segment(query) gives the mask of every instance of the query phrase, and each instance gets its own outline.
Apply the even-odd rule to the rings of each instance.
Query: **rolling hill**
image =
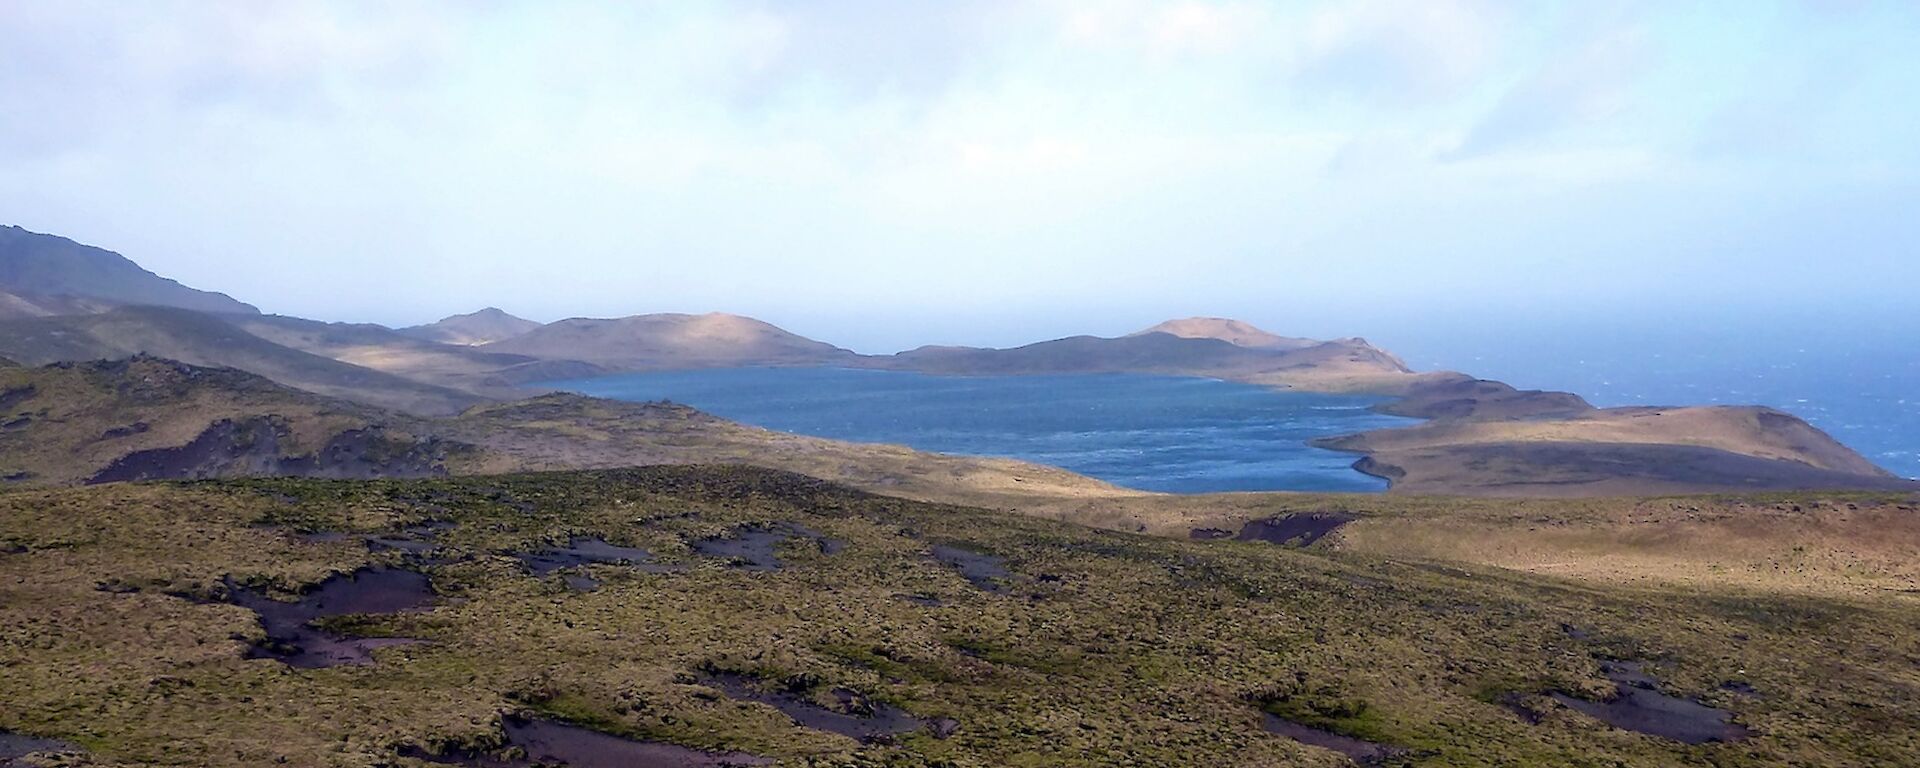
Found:
[[[612,319],[575,318],[558,321],[505,340],[479,346],[483,351],[525,355],[544,359],[575,360],[620,370],[658,370],[662,369],[843,364],[856,360],[854,352],[802,337],[756,319],[721,313],[697,314],[651,314]]]
[[[400,477],[482,474],[564,469],[627,467],[646,464],[747,463],[807,473],[870,489],[931,500],[997,504],[1020,500],[1094,495],[1124,497],[1135,493],[1059,469],[1010,460],[930,454],[897,446],[845,443],[748,427],[677,405],[612,401],[560,394],[474,407],[455,417],[419,416],[306,392],[231,368],[206,368],[153,357],[0,368],[0,474],[9,485],[69,485],[91,481],[240,476]]]
[[[472,313],[450,316],[430,324],[397,329],[398,333],[418,339],[452,345],[472,346],[514,338],[540,327],[541,323],[517,317],[497,308],[489,307]]]
[[[532,394],[521,385],[531,382],[598,375],[606,370],[588,363],[491,352],[469,345],[454,345],[424,340],[375,324],[329,323],[276,315],[249,316],[226,316],[222,319],[251,334],[269,342],[355,366],[379,371],[425,384],[451,388],[494,399],[512,399]]]
[[[202,366],[233,368],[250,372],[302,390],[414,413],[452,414],[481,401],[479,396],[417,381],[290,348],[253,335],[219,317],[189,310],[147,306],[128,306],[97,314],[0,321],[0,355],[27,365],[120,358],[142,354],[158,356]]]

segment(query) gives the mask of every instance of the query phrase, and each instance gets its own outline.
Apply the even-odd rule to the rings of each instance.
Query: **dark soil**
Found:
[[[792,523],[767,527],[751,527],[738,530],[730,536],[696,540],[689,545],[702,555],[727,559],[731,565],[748,570],[759,571],[778,570],[783,567],[775,552],[779,545],[791,539],[807,539],[815,542],[822,553],[831,554],[839,552],[845,545],[815,531]]]
[[[1267,731],[1287,737],[1301,743],[1338,752],[1345,755],[1360,765],[1377,765],[1403,752],[1397,748],[1298,724],[1271,713],[1264,713],[1264,727]]]
[[[0,767],[12,766],[16,764],[15,759],[38,753],[63,754],[77,753],[81,751],[77,746],[60,740],[33,737],[0,730]]]
[[[463,750],[437,755],[415,748],[402,749],[402,755],[435,763],[483,768],[533,768],[537,766],[567,766],[571,768],[723,768],[770,765],[773,760],[738,752],[715,753],[664,743],[633,740],[556,721],[515,717],[506,717],[502,728],[507,745],[522,754],[515,756],[498,756],[475,750]]]
[[[419,610],[428,606],[435,597],[426,576],[416,572],[390,568],[372,567],[326,579],[295,602],[276,601],[260,591],[230,586],[230,600],[257,613],[267,637],[248,651],[248,658],[274,658],[296,668],[317,668],[370,663],[373,649],[417,642],[406,638],[345,638],[312,625],[317,619],[348,615],[377,615]]]
[[[895,736],[930,727],[928,723],[896,707],[873,701],[858,693],[842,687],[829,692],[837,706],[828,707],[817,703],[803,692],[784,690],[769,690],[753,679],[736,673],[716,672],[703,676],[702,683],[723,691],[734,700],[753,701],[774,707],[804,727],[834,733],[864,742],[886,741]],[[957,723],[947,729],[957,728]]]
[[[526,564],[535,576],[544,577],[558,570],[595,564],[628,566],[641,571],[655,573],[677,570],[671,566],[654,564],[652,555],[644,549],[614,545],[600,538],[573,537],[566,548],[555,548],[514,554]]]
[[[958,569],[963,577],[975,586],[988,592],[1004,592],[1007,587],[1006,583],[1011,577],[1011,573],[1005,566],[1004,558],[957,547],[936,544],[932,549],[932,556],[941,563]]]
[[[444,460],[455,446],[439,441],[422,442],[392,438],[379,428],[344,431],[334,436],[321,450],[306,456],[282,456],[280,445],[292,435],[288,422],[280,417],[266,414],[239,420],[218,420],[185,446],[137,451],[120,457],[90,478],[89,483],[169,479],[191,479],[246,476],[294,476],[344,479],[415,478],[446,475]]]
[[[1602,672],[1617,685],[1618,693],[1609,700],[1596,702],[1558,692],[1547,694],[1560,703],[1617,728],[1658,736],[1690,744],[1739,741],[1751,736],[1749,730],[1732,722],[1730,713],[1687,699],[1671,696],[1660,691],[1658,682],[1645,674],[1639,662],[1613,661],[1602,664]]]
[[[1235,539],[1242,541],[1262,541],[1289,546],[1307,547],[1346,524],[1359,518],[1353,515],[1337,512],[1312,512],[1308,513],[1295,513],[1272,518],[1250,521],[1244,525]]]

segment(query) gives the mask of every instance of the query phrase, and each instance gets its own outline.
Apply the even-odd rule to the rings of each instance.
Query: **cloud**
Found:
[[[1429,102],[1455,96],[1473,84],[1498,59],[1503,30],[1511,20],[1497,7],[1468,0],[1375,0],[1327,6],[1306,19],[1296,76],[1302,82],[1345,99],[1400,104]]]
[[[1530,71],[1506,91],[1494,107],[1473,126],[1455,148],[1443,155],[1447,160],[1467,159],[1537,142],[1571,127],[1596,123],[1612,118],[1629,106],[1638,78],[1648,71],[1658,50],[1648,29],[1634,16],[1617,12],[1604,19],[1581,17],[1570,21],[1566,46]]]
[[[1417,298],[1432,282],[1500,274],[1564,243],[1614,232],[1629,247],[1666,235],[1643,223],[1647,209],[1723,197],[1714,216],[1672,217],[1668,229],[1730,221],[1758,197],[1824,193],[1859,180],[1830,172],[1841,158],[1874,170],[1882,181],[1920,178],[1911,101],[1913,10],[1873,5],[1853,13],[1721,12],[1699,6],[1510,4],[1475,0],[1363,0],[1306,4],[1239,0],[995,0],[930,4],[886,2],[348,2],[184,0],[141,2],[0,0],[0,208],[15,222],[115,247],[160,271],[290,312],[410,322],[508,298],[558,313],[847,305],[939,306],[959,295],[982,307],[1047,304],[1063,295],[1118,304],[1173,294],[1254,301],[1282,285],[1335,298],[1355,288]],[[1594,209],[1583,196],[1622,193],[1652,204]],[[429,285],[440,303],[411,316]]]

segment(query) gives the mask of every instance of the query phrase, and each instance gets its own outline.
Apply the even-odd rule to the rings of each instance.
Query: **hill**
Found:
[[[221,318],[238,328],[273,343],[337,361],[398,376],[424,384],[455,389],[493,399],[512,399],[533,394],[521,386],[530,382],[592,376],[607,372],[598,366],[577,361],[544,359],[531,356],[488,352],[473,346],[453,345],[424,340],[375,324],[329,323],[275,315],[227,316]]]
[[[1396,493],[1498,496],[1596,496],[1718,492],[1727,490],[1854,489],[1915,489],[1919,484],[1895,477],[1803,420],[1773,409],[1755,407],[1599,408],[1560,418],[1472,420],[1448,419],[1406,428],[1376,431],[1316,441],[1321,447],[1367,454],[1356,468],[1389,479]]]
[[[13,485],[61,485],[110,480],[253,476],[400,477],[667,464],[739,462],[797,471],[916,498],[996,504],[1016,500],[1094,495],[1125,497],[1135,493],[1055,468],[1009,460],[936,455],[896,446],[857,444],[771,432],[719,419],[684,406],[599,400],[571,395],[553,395],[476,407],[452,419],[415,416],[293,389],[240,370],[201,367],[150,357],[0,369],[0,478]]]
[[[489,307],[472,313],[450,316],[429,324],[398,329],[397,333],[418,339],[452,345],[471,346],[514,338],[540,327],[540,323],[514,316],[497,308]]]
[[[1129,335],[1138,336],[1156,333],[1163,333],[1185,338],[1210,338],[1228,342],[1238,346],[1261,349],[1300,349],[1320,343],[1312,339],[1278,336],[1243,321],[1225,318],[1207,317],[1194,317],[1165,321]]]
[[[0,317],[27,317],[95,312],[112,306],[133,305],[165,306],[219,313],[256,313],[257,309],[223,294],[191,289],[173,280],[160,277],[116,253],[53,235],[31,232],[17,226],[0,226],[0,295]]]
[[[1310,371],[1337,368],[1348,374],[1368,372],[1397,386],[1414,375],[1402,363],[1359,339],[1323,342],[1300,348],[1262,348],[1242,346],[1221,339],[1182,337],[1160,331],[1113,338],[1077,336],[1004,349],[961,347],[924,347],[890,356],[864,359],[863,365],[953,375],[1013,375],[1123,372],[1199,376],[1245,381],[1269,377],[1277,381],[1292,375],[1304,380]]]
[[[572,318],[548,324],[513,338],[482,345],[481,350],[549,359],[576,360],[621,370],[841,364],[851,362],[856,356],[850,351],[803,337],[758,320],[729,314],[713,313],[700,315],[652,314],[613,319]]]
[[[0,322],[0,355],[33,366],[56,362],[123,358],[142,354],[158,356],[202,366],[233,368],[251,372],[302,390],[414,413],[452,414],[482,400],[478,396],[420,382],[293,349],[253,335],[219,317],[188,310],[146,306],[129,306],[94,315],[18,319]]]

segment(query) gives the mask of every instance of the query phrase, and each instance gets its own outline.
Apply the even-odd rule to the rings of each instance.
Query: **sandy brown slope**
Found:
[[[1714,492],[1727,490],[1896,489],[1912,487],[1797,417],[1773,409],[1756,407],[1596,408],[1535,418],[1502,417],[1489,415],[1446,418],[1411,427],[1370,432],[1315,441],[1320,447],[1366,454],[1355,467],[1391,481],[1394,493],[1493,496],[1600,496]]]
[[[13,485],[68,485],[96,480],[283,475],[335,477],[396,477],[667,464],[734,462],[789,470],[909,497],[941,501],[997,504],[1014,499],[1136,494],[1062,470],[1009,460],[939,455],[894,446],[857,444],[783,434],[733,423],[678,405],[617,402],[563,394],[479,407],[453,419],[417,417],[295,390],[238,370],[202,368],[148,356],[125,360],[0,369],[0,475]]]
[[[719,313],[699,315],[653,314],[611,319],[571,318],[546,325],[516,337],[480,346],[484,351],[524,355],[548,359],[584,361],[609,368],[627,370],[833,364],[848,362],[856,356],[850,351],[802,337],[756,319]]]
[[[422,383],[453,388],[494,399],[510,399],[533,394],[522,386],[529,382],[598,375],[607,372],[601,367],[577,361],[544,359],[531,356],[488,352],[472,347],[426,341],[374,324],[329,323],[275,315],[245,316],[228,315],[221,318],[243,330],[274,343],[349,364],[388,373]]]
[[[430,324],[397,329],[400,334],[427,341],[466,346],[478,345],[517,337],[540,327],[541,323],[515,316],[497,308],[489,307],[472,313],[450,316]]]
[[[1301,349],[1321,343],[1311,339],[1276,335],[1240,320],[1214,317],[1192,317],[1165,321],[1129,335],[1136,336],[1154,333],[1164,333],[1185,338],[1209,338],[1221,340],[1242,347],[1272,349]]]

